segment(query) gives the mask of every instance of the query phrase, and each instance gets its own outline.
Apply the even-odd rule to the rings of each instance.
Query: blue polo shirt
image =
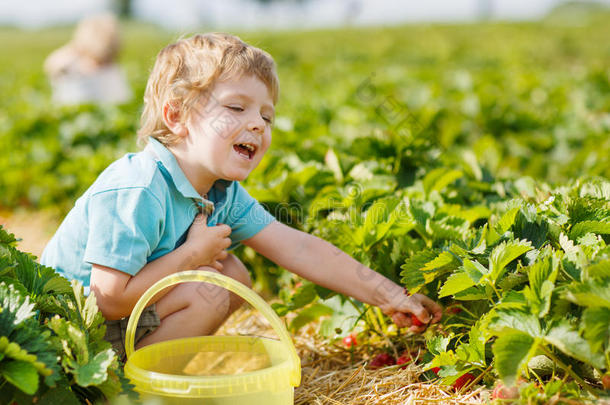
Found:
[[[199,195],[180,168],[173,154],[154,138],[149,138],[149,142],[143,152],[128,154],[114,162],[103,171],[93,184],[76,202],[46,247],[41,258],[41,264],[54,268],[66,278],[80,280],[88,294],[92,263],[113,268],[133,276],[148,263],[176,249],[185,241],[188,230],[197,214],[203,210],[208,213],[208,227],[221,223],[230,226],[232,244],[229,249],[234,249],[241,241],[251,237],[275,220],[237,181],[217,180],[209,191],[206,199]]]

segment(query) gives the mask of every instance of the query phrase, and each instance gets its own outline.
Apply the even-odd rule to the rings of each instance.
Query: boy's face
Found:
[[[240,78],[216,83],[209,97],[198,104],[192,109],[187,123],[188,135],[186,140],[189,144],[187,148],[190,160],[215,178],[240,181],[245,179],[252,170],[257,167],[271,143],[271,127],[274,117],[274,105],[266,85],[255,76],[244,75]]]

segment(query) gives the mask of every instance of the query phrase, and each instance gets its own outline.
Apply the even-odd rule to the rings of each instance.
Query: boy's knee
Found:
[[[223,267],[221,273],[238,281],[242,284],[249,288],[252,288],[252,281],[247,268],[235,255],[229,254],[227,258],[222,261]],[[240,296],[231,292],[230,295],[230,304],[229,313],[232,313],[244,304],[245,300]]]
[[[208,266],[199,267],[198,270],[202,270],[216,272],[232,278],[251,289],[252,287],[252,281],[247,268],[235,255],[229,254],[226,259],[222,260],[223,267],[222,272]],[[223,288],[217,287],[227,294],[226,298],[229,303],[229,306],[227,310],[227,316],[237,309],[245,302],[243,298],[238,295]],[[200,283],[206,287],[202,290],[206,288],[215,287],[211,284],[207,283]]]
[[[222,260],[223,269],[220,273],[228,276],[238,281],[243,284],[249,288],[252,288],[252,281],[248,270],[244,264],[233,254],[229,254],[226,259]]]
[[[230,292],[224,288],[207,282],[194,282],[188,283],[189,287],[189,296],[191,304],[198,308],[212,309],[213,313],[211,314],[220,319],[225,317],[229,314],[230,304]],[[212,272],[219,273],[216,269],[209,267],[201,267],[198,269]]]

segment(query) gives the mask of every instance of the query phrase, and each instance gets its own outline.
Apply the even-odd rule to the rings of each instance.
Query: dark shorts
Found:
[[[124,363],[126,360],[125,341],[127,326],[130,317],[126,317],[122,319],[116,320],[105,321],[106,329],[105,339],[111,343],[120,361]],[[157,315],[155,304],[153,304],[143,309],[136,328],[134,343],[135,345],[146,336],[154,331],[160,324],[160,319],[158,313]]]

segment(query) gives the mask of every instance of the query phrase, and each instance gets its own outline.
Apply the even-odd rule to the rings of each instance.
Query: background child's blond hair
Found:
[[[89,17],[82,20],[77,26],[70,42],[55,51],[45,60],[44,67],[45,72],[53,79],[67,74],[90,74],[97,69],[114,63],[120,49],[120,38],[118,22],[114,16],[106,13]]]
[[[118,23],[115,17],[111,14],[100,14],[102,15],[93,16],[85,19],[79,23],[75,31],[72,44],[78,52],[89,57],[94,60],[100,65],[108,64],[114,61],[120,48],[120,40]]]
[[[206,34],[198,34],[169,45],[160,51],[148,80],[144,97],[144,107],[141,118],[141,127],[138,133],[138,143],[145,143],[149,135],[166,145],[171,145],[179,139],[164,124],[162,112],[165,103],[170,103],[171,107],[179,110],[180,121],[185,122],[191,109],[201,97],[210,92],[216,82],[239,77],[245,74],[255,75],[266,85],[275,104],[279,91],[279,83],[273,59],[267,52],[247,44],[235,36],[221,33],[210,33]]]

